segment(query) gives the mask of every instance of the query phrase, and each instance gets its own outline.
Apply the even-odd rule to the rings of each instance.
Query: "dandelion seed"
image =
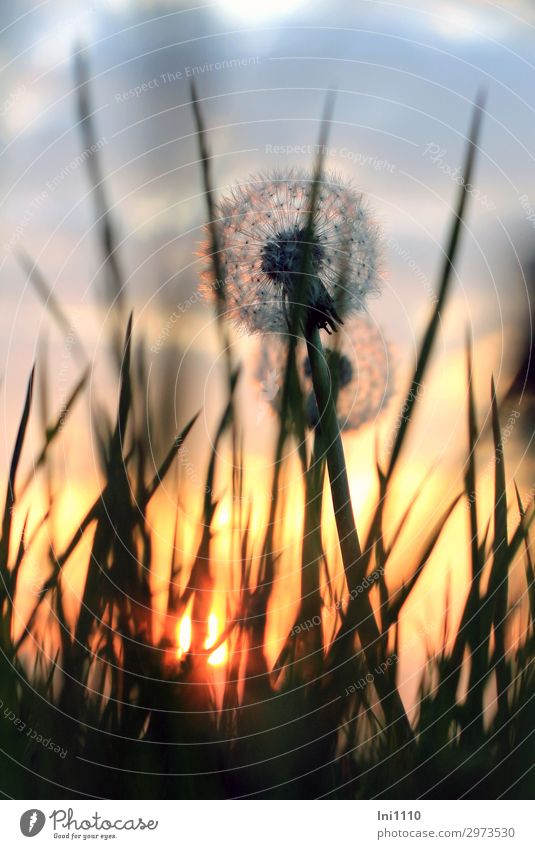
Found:
[[[356,315],[337,337],[338,347],[325,347],[324,353],[333,383],[333,390],[337,398],[337,416],[340,428],[345,431],[354,430],[376,419],[391,398],[393,390],[392,353],[390,347],[381,332],[368,316]],[[263,345],[256,376],[260,386],[263,400],[268,401],[273,410],[280,412],[280,378],[277,391],[273,391],[274,374],[281,376],[286,353],[284,345],[277,336],[270,336]],[[296,351],[297,369],[303,395],[307,425],[312,428],[316,427],[320,418],[316,398],[313,390],[311,369],[306,346],[299,344]]]
[[[285,174],[261,175],[253,177],[245,184],[236,186],[219,204],[219,247],[226,272],[226,303],[229,318],[249,333],[266,332],[286,333],[290,327],[290,307],[300,299],[306,307],[306,325],[334,332],[347,316],[364,309],[366,298],[378,291],[377,229],[371,222],[362,194],[333,175],[323,178],[320,185],[312,225],[312,244],[307,246],[307,229],[313,181],[305,172],[292,172]],[[305,258],[308,271],[304,277]]]

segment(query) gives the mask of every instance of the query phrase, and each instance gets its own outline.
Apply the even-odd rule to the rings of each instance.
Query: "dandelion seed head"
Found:
[[[392,364],[393,360],[391,348],[381,332],[368,315],[355,315],[337,336],[328,340],[324,350],[325,357],[333,382],[337,384],[337,415],[340,428],[346,431],[355,430],[376,419],[387,405],[393,393],[394,376]],[[280,412],[281,388],[287,347],[278,335],[268,336],[262,347],[257,374],[263,398],[275,411]],[[305,343],[300,342],[296,348],[297,371],[303,395],[305,420],[310,428],[316,428],[319,422],[319,411],[313,388],[310,363]],[[278,392],[273,390],[274,376],[277,376]],[[267,385],[270,390],[268,394],[265,389]]]
[[[290,328],[290,306],[298,300],[307,307],[307,320],[329,332],[336,330],[346,317],[365,308],[366,299],[378,292],[378,231],[372,220],[362,194],[334,174],[324,176],[319,187],[313,222],[309,231],[309,214],[314,178],[301,171],[252,176],[246,183],[236,185],[219,204],[217,225],[218,244],[225,275],[225,292],[228,317],[248,333],[285,333]]]
[[[287,291],[291,291],[295,279],[301,272],[305,258],[306,242],[306,229],[295,226],[294,228],[277,232],[274,238],[266,242],[261,249],[262,262],[261,269],[271,280],[277,283]],[[310,262],[312,272],[316,275],[320,273],[324,254],[324,248],[320,243],[314,242],[311,247]]]

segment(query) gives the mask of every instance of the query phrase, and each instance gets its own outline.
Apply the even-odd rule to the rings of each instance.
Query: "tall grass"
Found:
[[[40,484],[37,478],[86,386],[86,365],[64,408],[45,429],[32,476],[21,481],[19,470],[34,405],[34,375],[32,371],[8,474],[0,544],[0,740],[3,794],[16,797],[46,798],[59,796],[203,798],[252,796],[269,797],[528,797],[532,795],[535,589],[529,530],[535,509],[516,492],[517,517],[509,507],[497,395],[491,379],[490,410],[495,457],[494,509],[486,522],[479,503],[477,460],[482,435],[476,415],[471,344],[467,343],[466,460],[463,467],[464,487],[434,523],[421,550],[405,560],[405,581],[395,588],[391,568],[414,508],[425,495],[425,484],[388,531],[384,519],[400,470],[420,385],[428,372],[440,322],[445,311],[466,213],[467,194],[462,186],[444,255],[436,302],[423,337],[399,427],[385,469],[377,459],[378,496],[361,546],[350,499],[344,450],[336,419],[333,383],[318,334],[310,332],[307,343],[322,424],[311,441],[305,438],[294,352],[301,320],[297,309],[288,347],[268,516],[262,534],[255,533],[244,493],[243,435],[235,393],[241,370],[231,360],[229,332],[224,323],[225,287],[217,240],[215,197],[210,178],[210,158],[200,103],[192,92],[208,214],[221,344],[225,348],[227,397],[212,442],[193,562],[173,547],[162,638],[155,642],[157,611],[153,594],[154,546],[148,511],[164,479],[179,504],[187,495],[173,477],[173,467],[197,420],[195,414],[153,466],[142,419],[156,420],[158,409],[147,408],[146,373],[133,315],[126,317],[126,297],[100,165],[91,157],[91,174],[110,303],[116,304],[112,343],[119,381],[115,423],[97,432],[103,478],[102,490],[66,544],[58,551],[50,506],[30,539],[25,526],[17,537],[13,515]],[[446,620],[442,648],[430,649],[421,675],[417,710],[410,722],[399,689],[400,620],[424,570],[433,570],[438,545],[453,512],[466,506],[470,537],[458,552],[468,551],[466,599],[456,632]],[[304,483],[300,597],[295,622],[273,667],[264,649],[274,581],[285,542],[281,518],[287,508],[281,487],[285,445],[297,445]],[[228,563],[237,564],[237,591],[230,596],[223,633],[207,648],[216,563],[213,552],[221,444],[230,437],[232,448],[232,528]],[[332,620],[330,639],[319,622],[327,605],[335,567],[325,556],[323,524],[329,507],[323,494],[327,476],[346,583]],[[15,627],[26,564],[41,530],[50,535],[45,577],[22,630]],[[68,615],[63,578],[84,540],[90,541],[80,608],[73,624]],[[61,330],[71,326],[36,266],[25,257],[23,264]],[[79,114],[87,145],[93,137],[85,64],[78,62]],[[523,560],[529,611],[512,604],[507,582],[514,563]],[[464,169],[464,186],[472,182],[483,104],[475,104]],[[191,608],[193,636],[184,657],[177,656],[176,627]],[[22,724],[68,750],[65,756],[27,737]],[[217,678],[209,663],[210,654],[224,644],[229,655]],[[311,216],[323,166],[320,156],[315,166]],[[173,539],[180,535],[182,518],[177,508]],[[322,140],[329,122],[330,102],[323,123]],[[513,622],[521,636],[513,641]]]

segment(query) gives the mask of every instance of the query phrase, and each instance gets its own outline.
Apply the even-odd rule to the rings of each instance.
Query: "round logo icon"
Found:
[[[46,821],[45,813],[37,809],[30,809],[22,814],[20,821],[20,829],[23,835],[27,837],[33,837],[40,833],[44,826]]]

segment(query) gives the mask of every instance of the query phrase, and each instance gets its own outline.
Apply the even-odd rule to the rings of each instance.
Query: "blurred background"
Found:
[[[508,440],[508,482],[515,478],[524,494],[533,486],[533,467],[527,457],[531,434],[525,394],[529,387],[535,213],[533,3],[441,2],[358,0],[219,0],[211,3],[147,0],[103,0],[2,5],[0,125],[2,192],[0,227],[0,325],[2,469],[6,469],[20,414],[27,376],[39,352],[49,364],[51,410],[60,408],[80,372],[79,338],[92,365],[90,399],[79,405],[56,451],[57,474],[62,478],[60,534],[69,535],[79,513],[98,493],[100,477],[93,432],[104,412],[115,408],[117,377],[110,355],[110,328],[116,307],[106,285],[87,161],[98,156],[118,241],[118,257],[125,283],[124,301],[134,310],[134,332],[146,349],[150,395],[158,399],[160,420],[152,441],[156,460],[169,439],[199,408],[203,414],[179,470],[193,494],[184,512],[197,520],[210,442],[222,405],[221,358],[212,310],[198,295],[205,210],[189,83],[195,81],[208,131],[216,195],[253,173],[312,167],[326,89],[337,91],[325,158],[326,168],[344,176],[365,193],[382,234],[382,296],[370,303],[370,315],[391,347],[391,400],[377,419],[345,438],[357,521],[363,526],[374,491],[374,446],[377,428],[383,457],[417,356],[418,341],[431,311],[459,181],[473,101],[480,90],[486,91],[486,112],[453,294],[442,324],[433,369],[423,389],[417,423],[399,484],[401,504],[435,463],[425,518],[417,512],[407,537],[411,546],[462,484],[462,458],[466,449],[465,336],[473,334],[478,410],[482,421],[488,414],[491,372],[503,400],[509,393],[503,420],[524,404],[514,421],[515,439]],[[256,374],[261,341],[235,335],[235,354],[245,362],[238,407],[246,428],[247,468],[261,515],[269,492],[275,420]],[[466,512],[458,513],[440,545],[441,576],[423,579],[411,607],[442,605],[445,576],[456,582],[453,534],[465,531]],[[82,52],[87,62],[95,141],[90,147],[79,128],[73,55]],[[21,251],[35,261],[71,326],[60,329],[20,263]],[[156,545],[166,546],[174,504],[163,491],[155,524]],[[224,529],[229,513],[223,500],[215,524]],[[282,616],[290,622],[284,587],[280,592]],[[493,496],[482,484],[481,501],[488,508]]]

